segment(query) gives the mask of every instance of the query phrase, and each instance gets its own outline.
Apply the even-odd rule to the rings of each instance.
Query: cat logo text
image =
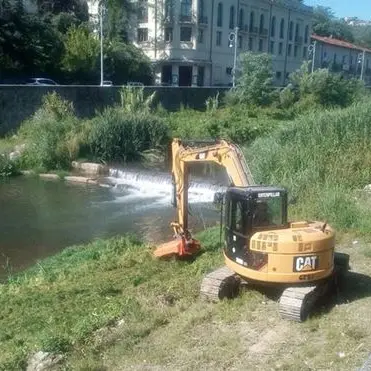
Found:
[[[294,272],[303,272],[317,270],[319,265],[319,261],[318,256],[299,256],[294,258],[294,262],[293,266]]]

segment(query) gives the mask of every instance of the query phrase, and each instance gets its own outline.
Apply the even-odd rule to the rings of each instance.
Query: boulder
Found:
[[[40,176],[38,177],[45,179],[59,180],[60,179],[59,175],[55,174],[47,173],[43,173],[38,175]]]
[[[49,353],[47,352],[39,351],[31,356],[28,361],[26,371],[56,371],[61,369],[61,363],[63,360],[63,355]]]
[[[93,175],[101,175],[108,174],[109,169],[105,166],[101,164],[97,163],[83,162],[72,161],[72,167],[77,170],[83,173]]]
[[[70,182],[80,183],[93,184],[98,184],[98,182],[94,179],[89,178],[80,176],[65,176],[64,179],[65,181]]]

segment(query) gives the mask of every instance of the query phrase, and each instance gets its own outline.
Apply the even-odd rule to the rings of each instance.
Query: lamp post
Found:
[[[315,66],[316,50],[317,41],[316,40],[312,43],[314,44],[309,45],[308,49],[309,55],[312,55],[312,60],[311,73],[315,72],[314,71]]]
[[[231,49],[234,45],[234,57],[232,75],[232,84],[234,88],[235,86],[236,71],[237,57],[237,50],[238,36],[238,32],[239,28],[237,27],[235,27],[234,31],[230,32],[229,35],[229,46]]]
[[[363,52],[358,54],[358,63],[361,64],[361,72],[360,79],[363,80],[364,73],[364,69],[365,53],[365,49]]]
[[[99,7],[100,11],[99,10],[100,14],[100,86],[103,86],[104,76],[104,67],[103,48],[103,23],[104,7],[103,3],[100,3]]]

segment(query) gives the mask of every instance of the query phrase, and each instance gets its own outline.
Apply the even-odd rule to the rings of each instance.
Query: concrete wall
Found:
[[[119,87],[79,86],[59,86],[55,87],[43,86],[0,86],[0,137],[17,129],[23,121],[31,116],[40,106],[42,102],[42,97],[49,92],[55,91],[65,99],[73,102],[77,116],[84,118],[88,118],[93,116],[97,110],[99,111],[120,101]],[[173,111],[179,109],[181,104],[197,109],[205,109],[205,102],[208,97],[213,97],[219,92],[221,98],[228,89],[224,88],[200,88],[146,87],[144,90],[147,95],[156,90],[156,102],[161,103],[164,108]]]

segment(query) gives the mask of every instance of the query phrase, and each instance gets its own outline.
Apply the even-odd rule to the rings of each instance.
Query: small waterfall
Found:
[[[110,181],[115,184],[115,190],[118,192],[124,192],[125,196],[122,197],[122,201],[127,201],[133,199],[149,199],[153,198],[156,203],[166,204],[170,204],[171,193],[172,191],[171,176],[167,173],[159,173],[152,174],[149,172],[137,172],[130,170],[110,169],[109,176]],[[189,188],[189,203],[208,203],[214,201],[214,193],[224,191],[225,187],[218,185],[214,185],[201,180],[190,179]]]

